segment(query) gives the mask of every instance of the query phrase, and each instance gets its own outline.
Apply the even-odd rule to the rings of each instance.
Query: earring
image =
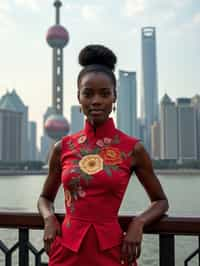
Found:
[[[82,110],[80,105],[79,110],[79,112],[82,113]]]
[[[113,108],[113,112],[115,112],[116,111],[116,107],[114,103]]]

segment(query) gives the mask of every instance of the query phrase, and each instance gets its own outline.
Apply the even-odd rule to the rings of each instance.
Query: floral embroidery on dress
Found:
[[[122,163],[121,153],[119,149],[114,147],[105,147],[103,148],[102,148],[99,155],[103,158],[104,163],[108,165],[114,165]]]
[[[97,154],[90,154],[92,155],[87,155],[82,158],[79,162],[79,166],[82,171],[89,175],[92,175],[97,173],[102,170],[103,170],[103,159]]]
[[[64,192],[65,200],[67,207],[71,207],[72,198],[71,193],[69,190],[65,190]]]
[[[106,138],[106,137],[103,139],[105,144],[107,145],[111,144],[112,140],[111,138]]]
[[[96,145],[100,147],[103,147],[104,145],[104,141],[100,139],[98,141],[97,139]]]
[[[77,140],[80,145],[80,149],[75,152],[77,159],[72,161],[73,165],[72,169],[69,170],[70,173],[75,175],[71,179],[68,184],[70,190],[65,190],[65,199],[67,207],[69,207],[71,212],[75,211],[74,202],[80,198],[84,198],[86,196],[86,192],[82,188],[80,184],[81,179],[85,181],[88,186],[90,181],[94,177],[92,176],[103,170],[107,173],[108,176],[112,177],[112,170],[119,170],[119,164],[121,164],[123,160],[128,158],[132,153],[126,153],[120,150],[119,148],[111,146],[112,145],[120,143],[119,136],[115,135],[113,139],[107,138],[100,139],[96,141],[96,146],[92,149],[88,147],[87,138],[85,135],[81,135]],[[71,140],[68,143],[68,147],[72,152],[75,148],[75,146]],[[67,226],[70,227],[70,218],[68,218]]]
[[[86,141],[87,137],[85,135],[81,135],[78,140],[78,143],[81,144],[82,144]]]

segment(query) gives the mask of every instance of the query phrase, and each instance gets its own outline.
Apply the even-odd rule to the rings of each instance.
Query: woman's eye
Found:
[[[88,92],[83,92],[83,95],[86,97],[91,97],[92,95],[92,93]]]
[[[102,94],[103,97],[107,97],[110,96],[110,92],[108,91],[104,92]]]

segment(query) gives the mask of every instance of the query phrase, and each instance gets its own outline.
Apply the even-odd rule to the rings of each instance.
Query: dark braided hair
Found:
[[[102,45],[88,45],[80,51],[79,58],[78,56],[79,64],[84,67],[83,68],[80,72],[78,76],[77,82],[78,88],[78,97],[80,93],[80,82],[82,78],[86,73],[93,72],[100,72],[104,73],[109,76],[109,78],[113,81],[114,87],[114,94],[115,98],[117,97],[116,84],[116,78],[114,73],[115,65],[117,61],[117,58],[113,52],[108,48]]]

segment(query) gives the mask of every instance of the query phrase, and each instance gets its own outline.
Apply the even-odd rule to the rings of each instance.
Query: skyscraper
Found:
[[[36,138],[37,132],[37,127],[36,122],[30,121],[28,124],[28,134],[29,150],[29,157],[28,159],[33,161],[37,160],[37,146],[36,142],[37,142]]]
[[[28,156],[28,107],[26,106],[25,105],[21,99],[17,94],[15,90],[11,91],[13,92],[8,92],[4,95],[2,97],[0,100],[0,108],[4,110],[13,111],[17,112],[22,114],[21,131],[21,139],[20,144],[21,142],[21,147],[20,152],[21,152],[20,156],[20,160],[27,160]]]
[[[8,110],[5,105],[3,110],[0,106],[0,160],[5,161],[19,161],[21,160],[22,152],[22,129],[23,129],[22,125],[23,113],[20,112],[15,110],[14,105],[12,108],[10,105]]]
[[[199,160],[200,158],[200,95],[196,94],[198,95],[195,95],[192,99],[192,106],[194,106],[196,112],[197,128],[197,154]]]
[[[137,128],[137,93],[136,76],[136,72],[124,71],[120,70],[122,71],[119,71],[119,77],[117,89],[118,96],[117,103],[117,125],[119,129],[132,136],[137,136],[138,131]]]
[[[162,98],[160,108],[160,129],[161,149],[161,159],[173,159],[177,160],[178,158],[178,124],[177,109],[175,104],[167,94],[165,94]]]
[[[46,119],[53,114],[54,114],[54,108],[52,107],[48,107],[48,108],[43,116],[43,136],[41,137],[40,144],[41,147],[40,152],[40,160],[41,160],[45,162],[49,161],[48,160],[49,154],[49,152],[54,142],[50,137],[46,134],[44,126]]]
[[[74,105],[72,106],[71,107],[71,124],[70,129],[71,127],[70,133],[72,134],[77,132],[83,129],[84,120],[84,116],[82,112],[80,112],[80,107],[78,105]]]
[[[141,117],[144,127],[144,143],[148,151],[150,151],[150,128],[154,121],[158,121],[158,96],[157,73],[157,67],[156,44],[156,31],[155,27],[143,27],[142,30],[142,69],[141,74],[142,72],[141,89]]]
[[[152,125],[151,128],[151,155],[153,159],[160,159],[160,123],[155,121]]]
[[[196,114],[194,106],[192,106],[190,98],[178,98],[177,101],[178,126],[178,143],[179,159],[180,161],[190,159],[194,160],[197,159],[197,127]]]

